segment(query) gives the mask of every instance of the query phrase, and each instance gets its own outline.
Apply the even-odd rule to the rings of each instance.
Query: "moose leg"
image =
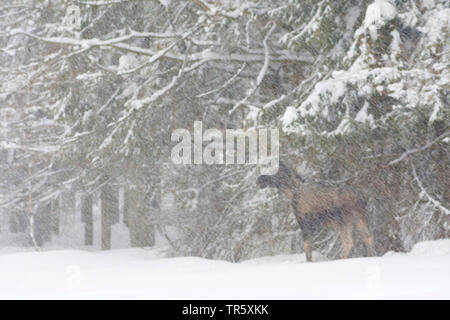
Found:
[[[310,239],[304,239],[304,249],[306,257],[307,262],[312,262],[312,240]]]
[[[303,241],[304,251],[306,256],[306,260],[309,262],[312,262],[312,248],[313,240],[312,233],[310,229],[306,224],[302,223],[301,227],[303,236]]]
[[[297,220],[299,224],[301,231],[302,231],[303,245],[304,250],[306,257],[307,262],[312,262],[312,250],[313,238],[314,230],[312,222],[308,219],[302,219],[297,216]],[[298,212],[296,210],[295,206],[294,208],[294,212]]]
[[[367,226],[364,220],[361,217],[356,220],[355,226],[362,239],[364,242],[367,251],[367,255],[370,256],[374,256],[375,252],[373,246],[373,239],[371,234],[367,227]]]
[[[351,225],[344,225],[340,231],[340,235],[342,243],[342,258],[344,259],[348,258],[350,252],[353,246],[352,232],[352,228]]]

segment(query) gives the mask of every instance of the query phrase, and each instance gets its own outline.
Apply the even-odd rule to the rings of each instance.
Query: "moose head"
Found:
[[[292,187],[296,185],[297,183],[302,182],[302,178],[293,170],[289,168],[281,161],[279,163],[279,169],[277,173],[273,175],[260,175],[257,179],[257,185],[262,189],[269,187],[274,187],[279,189]]]

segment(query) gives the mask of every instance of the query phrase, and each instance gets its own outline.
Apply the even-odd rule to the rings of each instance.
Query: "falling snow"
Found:
[[[200,298],[214,285],[224,288],[213,293],[218,298],[328,298],[338,291],[348,298],[419,298],[424,297],[449,298],[449,288],[450,188],[449,140],[450,136],[450,5],[446,0],[406,1],[380,0],[362,1],[221,0],[73,1],[81,15],[69,11],[65,0],[1,0],[0,13],[0,298],[22,297],[113,298]],[[180,165],[173,161],[173,132],[178,129],[194,139],[194,121],[225,136],[224,131],[242,129],[248,136],[262,128],[279,128],[279,157],[291,178],[274,178],[273,188],[259,189],[260,166],[248,164]],[[365,239],[355,238],[347,258],[343,252],[349,242],[338,229],[326,226],[326,216],[356,217],[348,207],[353,198],[369,231],[376,257],[366,257]],[[86,276],[75,290],[66,288],[64,271],[71,266],[79,266]],[[199,147],[223,146],[223,157],[232,154],[224,141],[204,141]],[[377,272],[377,287],[367,287],[367,272]],[[305,263],[309,240],[314,245],[313,263]],[[192,277],[203,279],[197,287],[179,270],[187,270]],[[242,288],[233,288],[228,280],[235,276],[242,281]],[[152,290],[146,288],[147,280],[158,283]],[[199,146],[194,146],[185,154],[194,155]],[[261,276],[268,280],[265,286],[256,281]],[[346,226],[357,226],[361,222],[351,220]],[[250,146],[243,158],[251,159]],[[351,282],[347,290],[342,290],[344,282]],[[311,221],[312,235],[305,229]]]

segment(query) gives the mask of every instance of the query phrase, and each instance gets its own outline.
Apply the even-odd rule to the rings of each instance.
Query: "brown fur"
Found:
[[[365,244],[368,255],[374,255],[372,236],[367,227],[364,218],[364,210],[361,202],[358,196],[354,191],[331,188],[316,184],[307,184],[303,183],[301,178],[291,169],[287,168],[284,164],[280,163],[280,168],[278,174],[271,176],[260,176],[257,182],[260,187],[272,186],[278,188],[291,202],[294,213],[302,231],[304,242],[304,248],[307,260],[312,262],[312,244],[313,234],[322,224],[339,232],[342,245],[342,258],[347,258],[353,246],[353,228],[355,227],[362,238]]]

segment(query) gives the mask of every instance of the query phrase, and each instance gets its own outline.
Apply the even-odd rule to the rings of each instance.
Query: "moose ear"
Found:
[[[286,165],[286,163],[280,160],[279,161],[279,171],[284,172],[290,172],[292,171],[291,167]]]
[[[266,176],[261,175],[261,176],[258,177],[256,183],[257,181],[257,184],[261,189],[267,187],[267,180]]]

